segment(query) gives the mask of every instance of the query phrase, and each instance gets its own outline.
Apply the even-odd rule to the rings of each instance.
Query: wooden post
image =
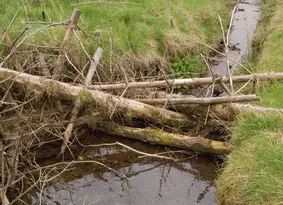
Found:
[[[88,73],[85,80],[85,84],[86,86],[90,86],[91,84],[91,82],[95,72],[96,72],[96,69],[98,65],[103,52],[104,51],[100,48],[98,48],[93,56],[90,66]]]
[[[65,35],[64,40],[62,44],[59,52],[59,56],[57,61],[57,65],[54,71],[52,79],[55,80],[60,80],[61,76],[62,78],[62,74],[64,67],[65,59],[65,55],[67,51],[68,47],[68,45],[73,35],[73,29],[76,27],[80,17],[80,13],[81,13],[78,9],[74,9],[73,13],[66,32]]]

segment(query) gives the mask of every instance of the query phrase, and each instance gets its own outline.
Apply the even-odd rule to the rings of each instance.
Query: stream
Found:
[[[59,205],[81,204],[118,205],[142,205],[146,204],[151,205],[173,205],[194,204],[213,205],[217,204],[216,189],[213,183],[217,175],[219,160],[218,156],[194,155],[187,155],[180,153],[172,153],[172,155],[182,159],[179,163],[170,162],[154,158],[141,158],[136,153],[117,146],[107,146],[87,148],[83,148],[78,144],[72,149],[76,150],[74,156],[82,158],[86,160],[97,160],[118,171],[126,175],[130,180],[121,179],[117,174],[93,163],[78,165],[63,174],[54,182],[43,187],[42,192],[35,191],[27,195],[25,201],[29,204],[38,204],[41,199],[42,204]],[[230,45],[230,50],[228,56],[235,61],[239,59],[247,58],[251,45],[252,38],[260,15],[261,0],[245,0],[239,3],[235,13],[230,35],[229,39]],[[105,143],[118,141],[141,151],[149,153],[163,152],[168,150],[161,146],[154,146],[132,140],[111,136],[98,132],[92,132],[79,139],[84,145]],[[228,75],[226,58],[218,56],[212,68],[213,74],[222,75]],[[44,163],[50,164],[55,161],[46,159]],[[234,63],[230,60],[231,64],[230,69],[234,67]],[[50,157],[50,153],[46,153],[46,158]],[[59,149],[53,153],[58,153]]]

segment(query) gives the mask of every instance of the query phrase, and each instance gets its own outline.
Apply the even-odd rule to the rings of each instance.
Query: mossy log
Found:
[[[48,94],[62,100],[70,100],[74,101],[80,99],[84,103],[94,102],[107,113],[110,114],[114,110],[126,116],[133,118],[138,118],[152,122],[166,125],[179,128],[180,127],[193,127],[197,126],[198,122],[183,114],[179,113],[156,107],[132,100],[121,97],[116,97],[116,96],[99,91],[95,90],[89,90],[82,86],[76,86],[66,83],[61,82],[43,77],[28,74],[19,72],[5,68],[0,68],[0,78],[4,81],[10,79],[17,83],[25,86],[29,89],[35,89]]]
[[[233,147],[228,144],[229,143],[211,140],[201,137],[194,137],[178,134],[174,134],[163,131],[158,129],[150,128],[136,128],[125,126],[120,125],[113,123],[105,123],[97,127],[97,129],[114,135],[118,135],[123,137],[135,139],[150,143],[179,148],[183,149],[192,150],[196,152],[206,153],[221,154],[226,154],[232,151]]]

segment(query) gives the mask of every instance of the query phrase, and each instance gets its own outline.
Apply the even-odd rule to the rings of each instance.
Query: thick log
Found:
[[[257,101],[260,99],[255,95],[244,95],[240,96],[226,96],[222,97],[204,98],[187,97],[181,98],[171,98],[165,99],[167,98],[159,99],[137,99],[137,101],[142,102],[147,104],[156,105],[163,105],[167,103],[175,105],[190,104],[203,104],[207,105],[216,104],[226,103],[233,102],[255,101]]]
[[[147,82],[142,82],[124,83],[110,84],[100,85],[96,85],[88,86],[89,89],[106,90],[124,89],[127,88],[143,88],[164,87],[169,87],[181,85],[197,85],[212,84],[213,82],[221,79],[223,83],[229,83],[231,79],[227,76],[223,76],[216,79],[214,79],[211,77],[200,78],[180,79],[173,79],[157,81]],[[250,81],[252,82],[256,80],[282,80],[283,78],[283,73],[264,73],[260,74],[256,74],[239,76],[232,76],[231,78],[234,84],[235,83],[241,83]]]
[[[110,115],[115,107],[115,112],[119,112],[123,114],[128,117],[134,118],[138,118],[150,121],[156,123],[162,124],[175,127],[193,127],[197,126],[197,122],[191,119],[183,114],[148,105],[143,103],[121,97],[118,97],[95,90],[89,90],[82,86],[76,86],[66,83],[61,82],[43,77],[22,73],[12,70],[5,68],[0,68],[0,79],[12,78],[16,83],[24,85],[28,85],[28,89],[36,89],[42,92],[45,92],[59,99],[64,100],[76,100],[79,98],[83,98],[88,101],[93,101],[102,108]]]
[[[205,153],[222,154],[226,154],[232,151],[233,147],[228,144],[229,143],[210,140],[202,137],[194,137],[178,134],[167,133],[167,132],[158,129],[150,128],[136,128],[125,126],[118,125],[113,123],[101,124],[97,129],[106,132],[110,134],[117,135],[125,137],[139,140],[153,144],[157,144],[167,146],[175,147],[177,148],[193,150],[193,151]]]

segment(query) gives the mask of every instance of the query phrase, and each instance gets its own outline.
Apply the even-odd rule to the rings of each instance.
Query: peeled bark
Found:
[[[140,140],[146,142],[153,144],[156,144],[173,147],[184,149],[192,150],[196,152],[206,153],[221,154],[226,154],[232,151],[233,147],[228,144],[229,143],[211,140],[201,137],[194,137],[178,134],[174,134],[163,131],[158,129],[150,128],[136,128],[118,125],[113,123],[101,124],[97,129],[104,131],[110,134],[117,135],[124,137]]]
[[[157,105],[159,104],[163,105],[167,103],[175,105],[188,104],[209,104],[207,105],[213,104],[217,104],[233,102],[253,101],[257,101],[260,99],[255,95],[244,95],[240,96],[226,96],[222,97],[204,98],[189,97],[179,98],[167,98],[159,99],[138,99],[137,101],[153,105]]]
[[[93,56],[90,67],[85,80],[85,84],[86,86],[90,86],[95,72],[96,72],[96,70],[103,53],[103,50],[100,48],[98,48]]]
[[[224,83],[228,83],[230,82],[230,78],[226,76],[225,76],[214,79],[211,77],[200,78],[180,79],[171,79],[158,81],[146,82],[121,83],[113,84],[98,85],[88,86],[89,89],[108,90],[122,89],[131,88],[143,88],[164,87],[170,87],[180,85],[198,85],[211,84],[215,82],[216,81],[220,80]],[[238,76],[232,76],[231,79],[234,83],[241,83],[250,81],[252,82],[255,80],[282,80],[283,78],[283,73],[263,73],[261,74],[257,74]]]
[[[22,85],[26,85],[30,89],[36,89],[42,92],[45,92],[50,95],[62,100],[75,100],[81,98],[88,102],[94,102],[102,108],[110,115],[114,107],[116,113],[118,112],[130,118],[138,118],[150,121],[151,122],[162,124],[175,127],[193,127],[197,125],[196,121],[190,119],[190,118],[183,114],[148,105],[143,103],[121,97],[118,97],[95,90],[89,90],[82,86],[76,86],[66,83],[61,82],[43,77],[22,73],[12,70],[4,68],[0,68],[0,79],[4,79],[11,78],[17,83]]]

